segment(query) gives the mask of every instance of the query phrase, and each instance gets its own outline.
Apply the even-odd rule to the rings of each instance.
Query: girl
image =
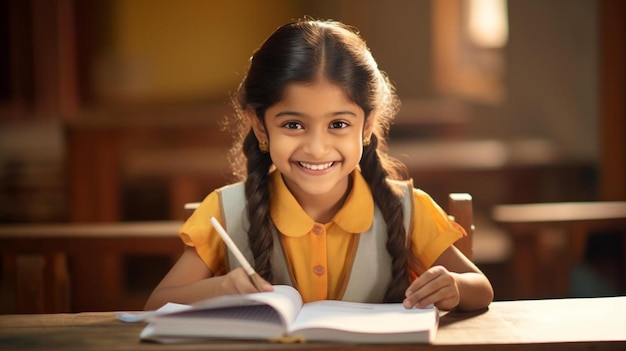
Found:
[[[326,299],[339,299],[367,302],[401,302],[408,308],[434,304],[442,310],[460,309],[473,310],[488,306],[494,297],[490,281],[452,244],[465,234],[427,194],[398,179],[406,170],[386,154],[385,138],[398,106],[397,97],[387,77],[378,68],[365,43],[355,30],[338,22],[305,19],[282,26],[255,52],[234,100],[236,115],[229,125],[235,130],[236,140],[232,151],[235,173],[242,181],[211,192],[183,225],[179,234],[186,245],[183,255],[155,289],[146,304],[145,309],[155,309],[167,302],[189,303],[224,294],[250,293],[257,291],[246,274],[229,255],[209,219],[213,215],[223,224],[264,280],[261,290],[272,291],[272,284],[290,284],[298,289],[305,302]]]

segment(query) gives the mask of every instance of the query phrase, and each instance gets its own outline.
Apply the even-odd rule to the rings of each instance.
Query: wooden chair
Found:
[[[471,194],[465,193],[450,193],[448,200],[448,212],[450,219],[457,223],[466,231],[467,235],[455,243],[455,246],[467,257],[471,260],[473,255],[472,249],[473,241],[473,233],[475,228],[473,222],[473,207]],[[199,205],[199,202],[191,202],[183,205],[188,217]]]

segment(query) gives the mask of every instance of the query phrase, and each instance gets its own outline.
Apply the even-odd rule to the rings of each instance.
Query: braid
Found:
[[[248,232],[248,237],[249,245],[254,257],[254,267],[257,273],[267,281],[272,282],[271,256],[273,243],[272,231],[273,225],[270,218],[269,211],[269,197],[268,172],[272,162],[268,153],[263,153],[259,150],[257,140],[253,133],[251,132],[244,138],[243,151],[247,158],[247,169],[248,173],[245,182],[245,193],[247,200],[247,214],[250,225]]]
[[[361,162],[362,174],[370,186],[375,201],[382,213],[387,226],[388,238],[386,248],[392,259],[392,279],[385,294],[384,302],[400,302],[404,297],[404,292],[408,286],[409,280],[407,251],[405,246],[406,240],[406,231],[404,225],[404,218],[402,202],[397,194],[387,181],[390,173],[383,167],[383,163],[377,151],[378,145],[378,137],[374,133],[371,138],[371,145],[364,148],[364,153]]]

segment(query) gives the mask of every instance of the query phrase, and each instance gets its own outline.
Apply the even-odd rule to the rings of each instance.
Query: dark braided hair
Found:
[[[384,73],[380,71],[364,41],[355,29],[339,22],[303,19],[278,28],[256,51],[250,61],[249,69],[233,99],[236,113],[228,124],[234,132],[235,138],[230,157],[234,173],[238,180],[244,180],[247,203],[247,214],[250,224],[248,235],[250,246],[255,260],[254,265],[257,272],[268,281],[272,281],[271,264],[270,259],[273,245],[272,232],[275,228],[269,214],[269,199],[268,174],[272,166],[270,154],[261,152],[245,111],[251,109],[262,122],[267,108],[281,101],[287,86],[293,83],[314,82],[322,77],[342,88],[350,99],[363,109],[366,118],[376,118],[370,145],[365,147],[360,164],[363,176],[371,188],[374,200],[382,212],[387,225],[388,239],[386,248],[392,258],[392,280],[385,294],[385,302],[396,302],[402,300],[409,281],[407,266],[406,232],[403,224],[404,218],[399,191],[391,186],[386,179],[399,179],[407,174],[405,167],[387,155],[385,142],[390,123],[397,111],[399,104],[393,87]]]

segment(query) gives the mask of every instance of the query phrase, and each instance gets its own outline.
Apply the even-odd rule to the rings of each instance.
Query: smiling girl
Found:
[[[146,309],[155,309],[167,302],[189,303],[224,294],[250,293],[257,291],[245,272],[230,255],[208,219],[213,216],[221,222],[264,280],[262,290],[272,291],[272,284],[290,284],[300,292],[305,302],[328,299],[368,302],[402,302],[408,308],[434,304],[442,310],[460,309],[473,310],[488,306],[493,298],[492,286],[483,273],[452,245],[465,234],[426,193],[401,180],[406,168],[386,154],[385,137],[399,105],[394,89],[376,63],[365,43],[354,29],[338,22],[305,19],[279,27],[252,56],[248,73],[241,83],[234,101],[236,113],[229,124],[237,137],[232,150],[232,166],[240,181],[210,193],[180,229],[180,235],[186,246],[183,255],[155,289],[146,304]]]

